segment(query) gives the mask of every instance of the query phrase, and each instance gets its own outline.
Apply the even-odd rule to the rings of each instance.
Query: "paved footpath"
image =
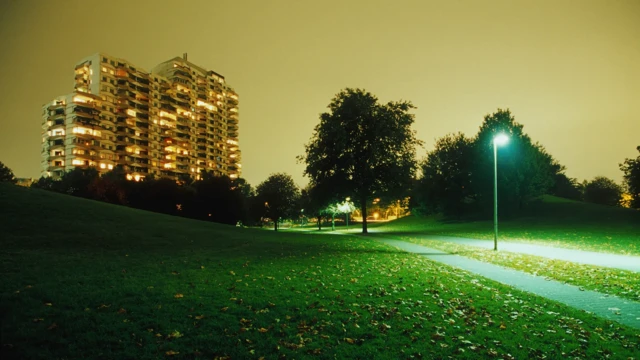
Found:
[[[608,267],[632,271],[636,272],[640,272],[640,256],[621,255],[588,251],[570,249],[523,243],[499,241],[497,249],[511,252],[529,254],[548,258],[568,261],[576,263],[586,264],[604,267]],[[483,240],[455,237],[449,236],[412,234],[410,237],[421,239],[444,241],[464,245],[474,246],[493,250],[494,244],[493,240]]]
[[[457,255],[453,255],[442,251],[399,240],[385,238],[376,236],[376,239],[384,243],[408,252],[416,253],[432,260],[456,267],[511,286],[517,289],[529,292],[568,305],[572,307],[590,312],[598,316],[621,323],[640,330],[640,303],[588,290],[581,291],[578,287],[532,275],[519,271],[483,262]],[[557,248],[553,248],[554,253]]]

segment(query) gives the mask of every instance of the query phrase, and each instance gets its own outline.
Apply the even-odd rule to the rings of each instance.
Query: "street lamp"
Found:
[[[349,211],[346,215],[346,224],[347,232],[349,229],[349,221],[350,213]],[[349,207],[350,196],[346,198],[347,206]]]
[[[494,162],[494,250],[498,251],[497,250],[498,226],[498,209],[497,186],[497,146],[503,145],[507,143],[509,139],[508,136],[503,133],[500,133],[493,138]]]

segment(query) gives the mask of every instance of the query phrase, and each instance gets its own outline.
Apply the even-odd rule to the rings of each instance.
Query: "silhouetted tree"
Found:
[[[167,178],[160,178],[158,179],[145,180],[138,182],[129,181],[129,202],[132,207],[174,215],[181,215],[184,199],[183,194],[183,189],[174,180]]]
[[[367,201],[376,195],[391,194],[398,196],[406,191],[416,170],[415,146],[421,144],[411,127],[414,121],[414,115],[408,112],[415,108],[410,102],[402,101],[379,104],[377,98],[364,90],[347,88],[334,97],[328,107],[330,111],[320,115],[320,122],[315,128],[310,141],[305,147],[306,154],[297,158],[306,163],[305,174],[309,176],[312,184],[332,189],[336,197],[340,199],[350,196],[360,205],[363,216],[363,233],[367,233]]]
[[[1,162],[0,163],[0,182],[7,182],[14,183],[14,185],[17,181],[11,169]]]
[[[43,177],[45,176],[41,177],[36,181],[31,184],[31,187],[46,190],[58,192],[60,192],[60,185],[61,181],[60,180],[56,180],[51,177]]]
[[[630,206],[633,208],[640,208],[640,154],[636,159],[628,158],[621,164],[619,165],[621,170],[624,172],[624,179],[626,187],[631,196],[631,201]],[[636,148],[640,153],[640,145]]]
[[[127,192],[128,186],[125,172],[121,167],[117,167],[102,175],[92,180],[88,186],[88,190],[92,198],[97,200],[115,204],[126,205],[127,203]]]
[[[584,187],[584,197],[585,201],[597,204],[613,206],[619,206],[622,198],[622,188],[612,180],[606,177],[599,176],[594,178],[592,181],[586,183]]]
[[[237,187],[229,177],[225,176],[217,176],[203,175],[201,180],[192,183],[195,190],[195,209],[199,217],[210,221],[228,224],[235,224],[243,218],[243,201],[241,189]]]
[[[294,216],[296,212],[296,205],[299,195],[299,191],[291,176],[283,173],[279,173],[271,175],[257,187],[257,197],[264,205],[266,215],[274,221],[274,230],[278,231],[278,222],[280,218],[284,218]]]
[[[571,178],[567,177],[564,173],[556,173],[554,177],[554,185],[551,189],[549,193],[552,195],[568,199],[581,201],[583,198],[583,189],[581,184],[575,178]]]
[[[443,213],[447,215],[461,215],[464,211],[466,206],[475,196],[471,182],[471,176],[473,160],[473,141],[461,133],[445,135],[436,141],[434,150],[428,153],[421,166],[422,170],[422,177],[417,183],[413,193],[414,203],[420,213]]]
[[[89,167],[87,168],[75,168],[72,170],[65,172],[61,177],[59,187],[59,191],[70,195],[88,198],[92,197],[88,186],[99,177],[99,171],[94,167]]]

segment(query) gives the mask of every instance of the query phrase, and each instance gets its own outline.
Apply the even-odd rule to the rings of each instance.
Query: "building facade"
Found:
[[[42,176],[58,178],[65,172],[77,168],[96,167],[102,174],[118,166],[124,170],[128,179],[137,181],[149,176],[180,179],[188,177],[199,178],[202,171],[209,171],[219,176],[226,175],[233,179],[241,176],[241,154],[238,141],[238,95],[225,81],[223,76],[189,62],[186,54],[161,63],[149,72],[141,69],[122,59],[114,58],[104,54],[95,54],[80,61],[75,68],[75,85],[73,93],[57,98],[43,106],[42,135]]]

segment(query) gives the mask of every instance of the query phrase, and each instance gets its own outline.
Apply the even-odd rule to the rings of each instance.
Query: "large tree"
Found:
[[[290,175],[282,173],[277,173],[269,176],[265,181],[258,185],[256,192],[260,202],[264,203],[266,215],[274,221],[274,230],[278,231],[278,223],[279,219],[293,216],[296,212],[296,206],[298,201],[299,191]]]
[[[631,196],[631,204],[630,204],[632,208],[640,208],[640,155],[635,159],[629,158],[625,159],[624,163],[620,164],[620,168],[624,173],[624,178],[625,184]],[[637,147],[638,152],[640,152],[640,146]]]
[[[350,196],[360,205],[363,216],[363,233],[367,234],[367,201],[375,195],[389,194],[400,195],[406,191],[416,170],[415,146],[421,144],[411,127],[414,121],[414,115],[408,112],[415,108],[410,102],[404,101],[390,102],[381,105],[375,96],[365,90],[347,88],[338,93],[329,104],[329,111],[320,115],[320,122],[315,128],[310,141],[305,147],[306,153],[298,158],[306,164],[305,173],[310,179],[313,185],[324,189],[331,188],[335,198],[342,199]]]
[[[619,206],[622,198],[622,188],[612,180],[606,177],[598,176],[591,181],[584,184],[584,200],[592,203],[611,206]]]
[[[554,186],[554,175],[564,170],[540,144],[532,142],[529,136],[524,133],[522,124],[517,123],[509,110],[499,110],[491,115],[486,115],[474,142],[475,151],[472,178],[474,190],[482,204],[490,203],[493,198],[493,170],[494,166],[493,139],[498,133],[505,133],[509,138],[509,142],[505,145],[498,148],[498,193],[501,206],[508,211],[521,208],[533,199],[545,194]],[[491,209],[487,205],[483,208]]]
[[[5,182],[16,183],[17,181],[11,169],[9,168],[1,162],[0,163],[0,182]]]

